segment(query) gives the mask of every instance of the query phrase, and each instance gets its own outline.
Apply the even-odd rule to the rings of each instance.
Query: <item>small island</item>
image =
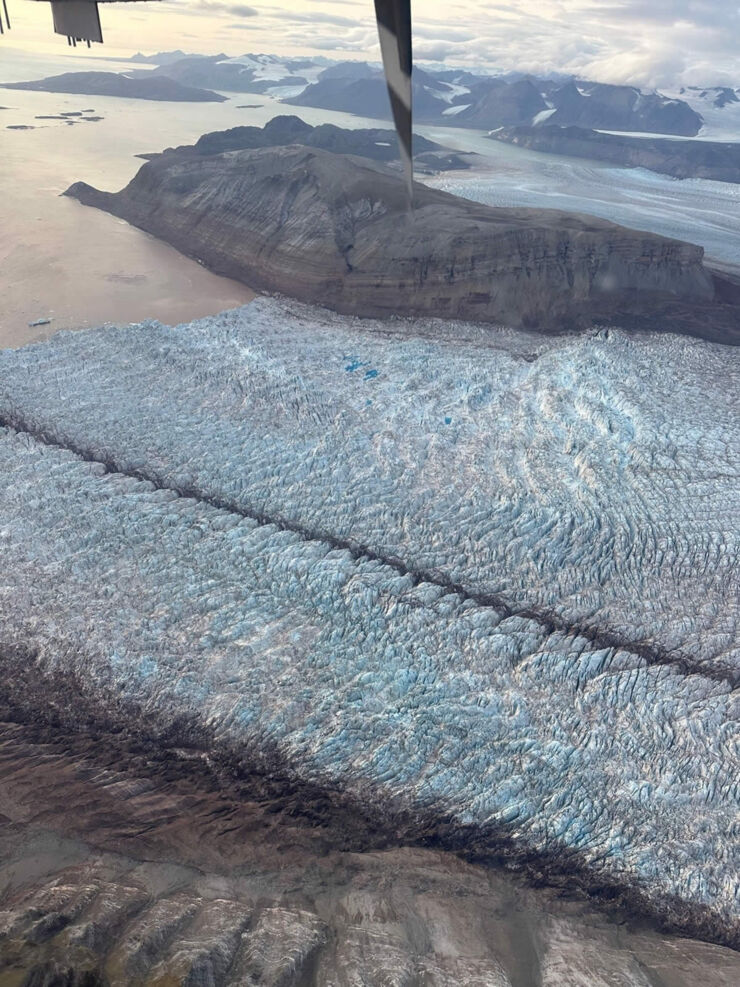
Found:
[[[225,102],[227,97],[207,89],[193,87],[163,76],[131,77],[124,74],[91,71],[67,73],[34,81],[0,83],[0,88],[43,92],[109,96],[158,101],[201,102]]]

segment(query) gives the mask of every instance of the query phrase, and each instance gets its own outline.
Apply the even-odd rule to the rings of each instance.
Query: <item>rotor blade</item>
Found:
[[[98,5],[90,0],[52,0],[51,5],[54,29],[55,33],[73,38],[73,40],[103,42]]]
[[[395,126],[398,134],[402,159],[406,176],[410,201],[412,196],[413,169],[412,148],[412,45],[410,0],[374,0],[382,55]]]

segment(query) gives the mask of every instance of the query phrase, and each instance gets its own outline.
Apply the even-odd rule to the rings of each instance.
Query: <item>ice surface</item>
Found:
[[[120,469],[139,470],[171,486],[188,489],[358,546],[463,587],[469,593],[499,595],[513,607],[556,613],[564,623],[615,634],[633,647],[644,644],[723,668],[737,659],[737,572],[740,520],[737,490],[740,462],[737,417],[740,365],[738,350],[674,336],[633,336],[616,330],[555,339],[462,326],[431,338],[409,335],[406,323],[392,336],[382,324],[343,317],[302,306],[263,299],[242,310],[172,329],[159,325],[60,335],[48,344],[0,354],[0,419],[17,416],[66,444],[113,458]]]
[[[9,679],[21,647],[34,646],[36,670],[74,683],[103,710],[139,709],[158,730],[192,717],[213,732],[214,742],[249,753],[273,744],[302,777],[475,826],[503,825],[520,846],[552,853],[575,848],[596,874],[706,908],[727,928],[738,919],[738,699],[729,682],[736,670],[738,516],[737,351],[690,339],[613,331],[553,339],[460,326],[362,323],[274,299],[174,330],[155,324],[57,336],[48,343],[0,354],[0,417],[26,432],[3,431],[0,443],[1,653]],[[150,477],[168,490],[87,462],[49,442],[74,447],[118,470]],[[410,572],[335,547],[338,540],[364,546]],[[501,595],[517,615],[470,594]],[[302,531],[282,530],[268,519],[288,520]]]
[[[304,63],[298,72],[287,63],[298,60],[286,59],[270,55],[243,55],[220,60],[220,62],[244,66],[245,71],[252,71],[254,80],[265,81],[279,81],[287,77],[297,75],[305,79],[310,83],[317,81],[320,74],[326,69],[327,65],[320,62],[311,63],[310,59],[299,59]],[[299,93],[306,88],[305,84],[296,87]]]
[[[740,141],[740,102],[728,102],[723,106],[719,107],[714,104],[723,89],[710,87],[704,90],[689,88],[674,93],[675,98],[682,100],[702,116],[704,122],[698,139],[715,140],[723,140],[733,142]],[[740,90],[736,90],[736,95],[740,98]]]
[[[501,143],[470,131],[451,134],[449,128],[420,127],[422,135],[451,147],[481,154],[485,159],[485,169],[425,179],[426,184],[493,206],[555,208],[573,212],[585,212],[634,229],[644,230],[702,245],[711,259],[740,266],[740,238],[737,233],[740,210],[740,185],[697,179],[679,180],[643,169],[616,168],[597,163],[540,153]]]

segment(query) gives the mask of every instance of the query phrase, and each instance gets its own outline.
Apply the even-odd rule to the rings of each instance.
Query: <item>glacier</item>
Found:
[[[49,342],[0,353],[0,613],[0,654],[8,702],[29,712],[36,706],[70,726],[87,715],[177,749],[187,740],[245,772],[258,763],[353,804],[374,807],[396,839],[425,841],[578,873],[584,886],[626,892],[668,924],[731,944],[738,942],[740,745],[738,729],[738,350],[668,334],[631,334],[612,328],[553,338],[461,324],[356,321],[280,299],[264,298],[243,309],[175,328],[153,323],[55,335]]]

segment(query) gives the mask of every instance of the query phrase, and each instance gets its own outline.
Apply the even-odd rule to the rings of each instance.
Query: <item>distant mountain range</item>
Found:
[[[608,162],[627,167],[640,167],[677,178],[696,178],[740,184],[740,143],[728,143],[711,141],[645,137],[603,133],[586,128],[545,125],[540,127],[522,127],[502,128],[491,133],[491,138],[537,151]]]
[[[431,71],[417,67],[414,71],[414,98],[415,114],[417,121],[492,130],[502,126],[571,126],[607,130],[686,136],[697,136],[703,125],[703,115],[697,104],[712,110],[740,101],[740,91],[728,88],[688,91],[671,95],[588,81],[515,76],[495,77],[459,70]],[[246,55],[233,58],[225,55],[176,57],[177,51],[153,56],[133,56],[159,64],[146,75],[165,76],[187,85],[224,91],[269,94],[291,104],[346,112],[377,119],[390,119],[389,102],[380,66],[358,61],[333,63],[324,58],[283,58],[272,55]]]
[[[315,80],[325,68],[308,59],[278,59],[271,56],[260,56],[261,61],[249,55],[238,59],[230,59],[223,55],[210,56],[189,56],[173,62],[168,61],[157,68],[145,73],[147,77],[163,76],[190,86],[213,88],[231,92],[272,93],[288,87],[300,92]]]
[[[421,123],[494,131],[502,127],[577,127],[590,130],[695,137],[706,124],[721,139],[737,140],[740,136],[740,89],[691,87],[672,92],[644,92],[632,86],[618,86],[583,80],[543,78],[513,74],[498,77],[454,69],[428,70],[416,67],[413,78],[415,120]],[[41,80],[1,84],[8,88],[179,101],[222,101],[227,98],[219,93],[252,93],[274,97],[288,104],[344,112],[372,119],[391,120],[390,106],[381,66],[359,61],[333,62],[323,57],[283,57],[266,54],[251,54],[235,57],[186,54],[179,50],[148,55],[137,53],[128,61],[151,68],[132,68],[125,73],[95,72],[70,73]]]

